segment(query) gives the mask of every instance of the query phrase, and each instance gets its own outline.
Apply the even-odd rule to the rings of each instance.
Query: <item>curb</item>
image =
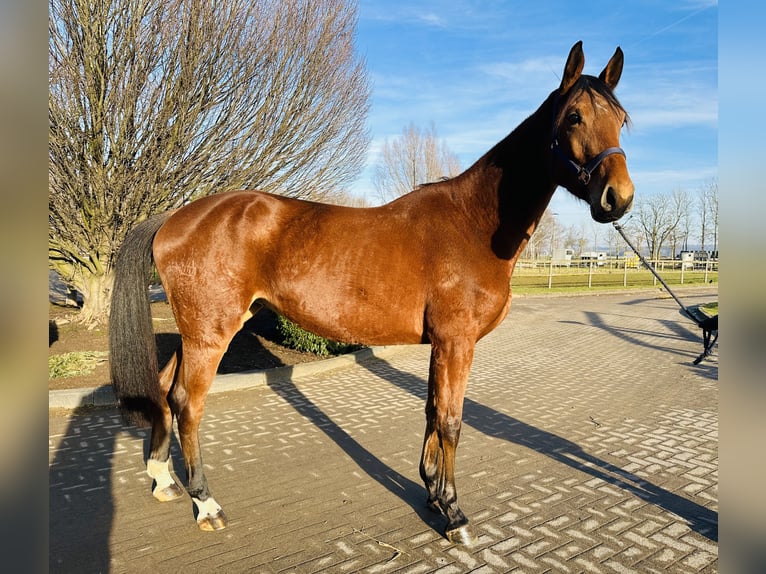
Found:
[[[395,346],[386,346],[368,347],[351,353],[327,359],[268,369],[218,375],[214,379],[209,394],[266,386],[286,380],[295,380],[352,366],[373,359],[384,359],[393,355],[400,349],[409,345],[399,345]],[[49,408],[59,408],[72,409],[80,407],[93,407],[116,406],[117,402],[111,384],[95,388],[85,388],[49,391]]]

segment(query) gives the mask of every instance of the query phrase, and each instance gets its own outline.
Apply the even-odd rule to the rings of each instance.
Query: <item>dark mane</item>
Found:
[[[554,120],[554,130],[559,128],[564,116],[569,103],[571,101],[580,94],[584,92],[588,94],[592,100],[598,95],[605,99],[610,108],[616,113],[621,112],[625,114],[625,125],[629,127],[631,122],[627,112],[609,87],[602,81],[594,76],[582,75],[571,88],[564,99],[558,106],[557,114]]]

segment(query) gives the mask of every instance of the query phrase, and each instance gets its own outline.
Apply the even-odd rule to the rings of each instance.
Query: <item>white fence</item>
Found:
[[[659,283],[657,279],[641,262],[637,257],[632,258],[608,258],[603,260],[583,259],[573,259],[565,261],[553,259],[519,260],[514,271],[514,285],[543,286],[547,283],[547,287],[587,286],[589,288],[596,286],[612,286],[619,287],[655,285]],[[648,261],[667,282],[676,285],[717,282],[718,278],[718,260],[696,261],[691,268],[688,264],[679,260],[660,259]]]

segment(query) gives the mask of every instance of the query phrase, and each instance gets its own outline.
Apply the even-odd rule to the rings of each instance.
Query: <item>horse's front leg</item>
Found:
[[[429,391],[426,406],[426,428],[420,467],[420,473],[428,493],[428,506],[439,511],[447,517],[446,536],[451,542],[469,545],[474,543],[476,539],[468,525],[468,520],[458,505],[454,473],[455,459],[461,428],[463,403],[467,380],[473,358],[474,342],[465,340],[452,340],[444,342],[433,342],[429,376]]]

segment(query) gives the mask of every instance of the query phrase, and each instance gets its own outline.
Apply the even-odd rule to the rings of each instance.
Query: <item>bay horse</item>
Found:
[[[511,303],[511,277],[516,261],[559,185],[589,204],[593,220],[604,223],[618,220],[632,205],[634,188],[618,138],[629,117],[612,92],[621,78],[624,56],[619,46],[598,77],[582,74],[584,59],[581,42],[575,43],[568,56],[560,84],[537,110],[463,173],[449,180],[426,184],[384,206],[353,208],[293,199],[255,191],[226,192],[208,196],[139,223],[127,236],[117,256],[110,322],[111,381],[127,423],[152,425],[147,471],[153,480],[153,495],[162,502],[184,496],[168,469],[170,441],[175,416],[187,475],[187,490],[195,505],[196,521],[202,530],[224,529],[228,519],[210,492],[203,468],[198,432],[207,394],[227,345],[246,320],[265,305],[307,329],[329,339],[366,345],[427,344],[431,346],[425,431],[419,469],[427,494],[427,505],[446,516],[445,536],[454,543],[471,544],[474,538],[458,502],[455,480],[455,456],[460,434],[464,394],[476,344],[505,318]],[[180,347],[159,372],[146,287],[152,264],[157,268],[181,336]]]

